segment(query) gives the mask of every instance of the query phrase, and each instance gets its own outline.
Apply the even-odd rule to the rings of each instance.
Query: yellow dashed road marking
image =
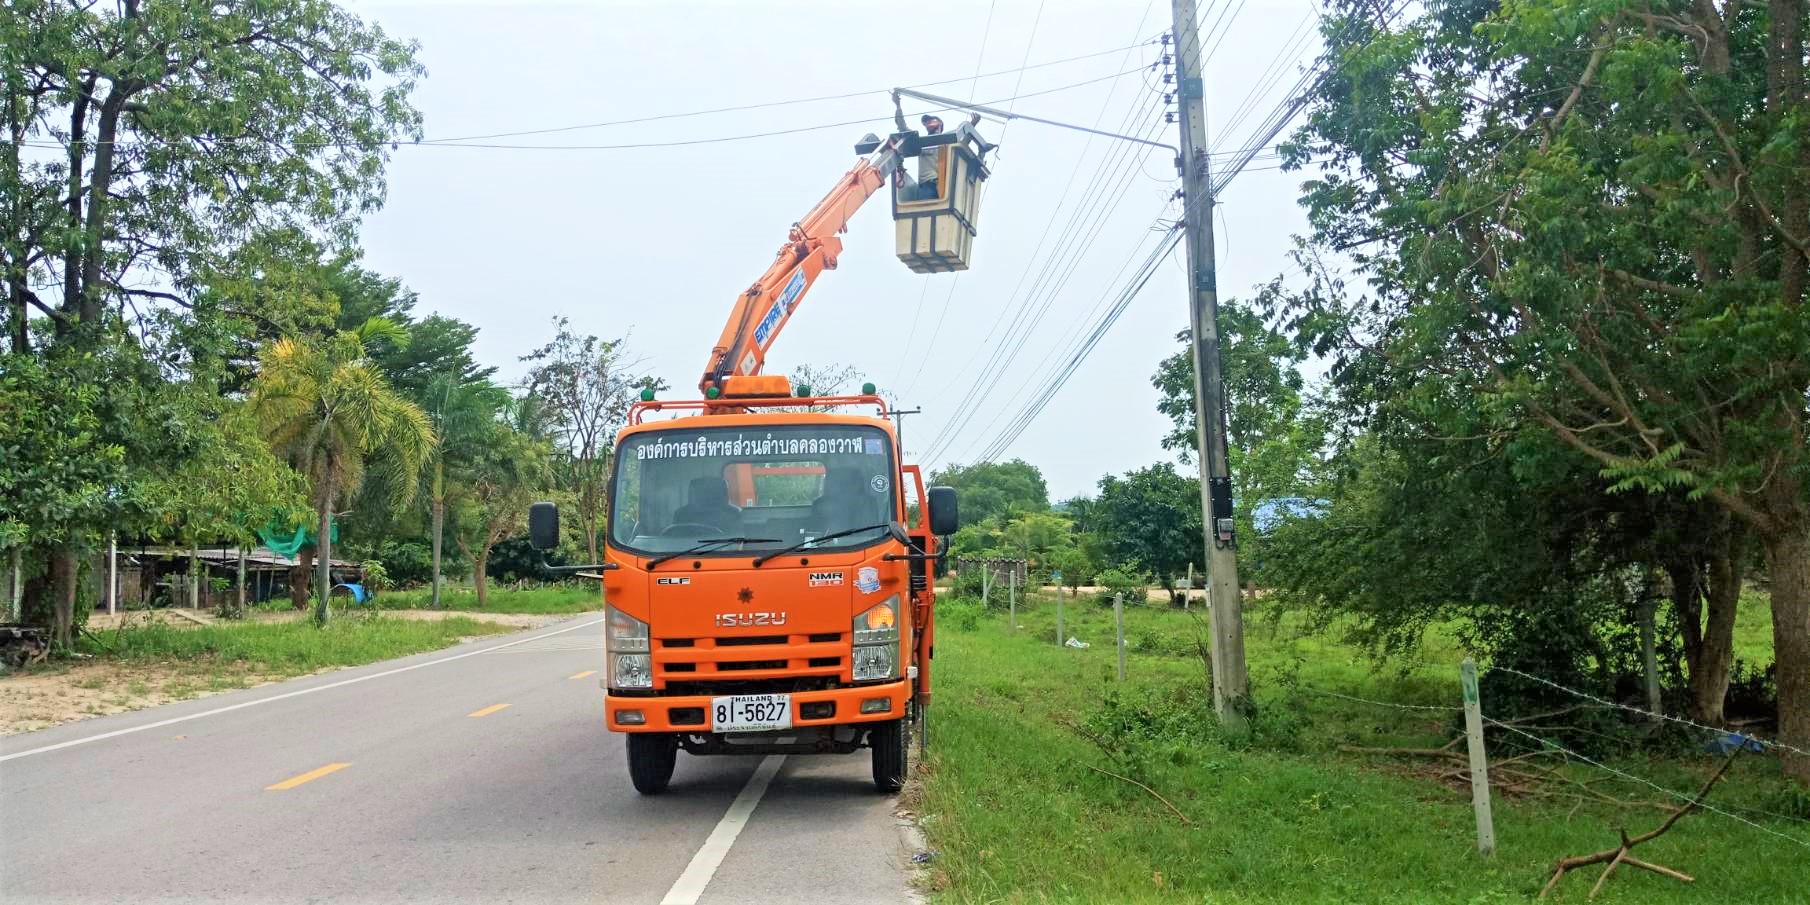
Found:
[[[582,679],[595,674],[597,670],[587,670],[575,674],[569,677],[570,680]]]
[[[332,763],[327,765],[266,787],[266,791],[279,791],[288,790],[351,766],[349,763]]]
[[[468,714],[468,717],[475,718],[487,716],[502,710],[511,705],[504,703],[489,706]]]

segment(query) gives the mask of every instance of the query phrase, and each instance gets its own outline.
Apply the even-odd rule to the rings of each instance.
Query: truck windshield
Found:
[[[742,428],[673,429],[632,435],[620,445],[611,492],[610,539],[616,547],[651,555],[686,550],[716,536],[760,539],[723,545],[714,554],[778,549],[812,538],[898,520],[896,470],[887,433],[875,426],[825,424]],[[832,539],[811,548],[820,551],[864,547],[887,534],[882,528]]]

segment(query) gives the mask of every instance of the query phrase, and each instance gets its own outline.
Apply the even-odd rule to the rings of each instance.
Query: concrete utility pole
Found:
[[[1243,635],[1241,599],[1234,545],[1232,501],[1217,320],[1217,295],[1213,219],[1201,53],[1194,0],[1173,0],[1173,34],[1178,66],[1180,131],[1185,221],[1187,240],[1192,348],[1207,575],[1207,599],[1211,608],[1213,693],[1215,711],[1224,723],[1235,725],[1242,723],[1241,706],[1248,688]]]
[[[895,431],[897,438],[901,461],[905,456],[905,446],[903,440],[903,416],[921,414],[921,407],[908,410],[896,409],[891,412],[895,422]]]

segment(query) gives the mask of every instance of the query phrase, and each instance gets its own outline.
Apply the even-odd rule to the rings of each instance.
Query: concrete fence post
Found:
[[[1018,572],[1014,566],[1008,576],[1009,622],[1011,630],[1015,632],[1017,628],[1016,617],[1016,602],[1018,586]]]
[[[1461,665],[1461,681],[1470,767],[1473,805],[1477,830],[1477,843],[1479,852],[1486,856],[1494,854],[1495,842],[1488,776],[1487,757],[1485,749],[1476,668],[1473,659],[1465,658]]]
[[[1118,677],[1118,681],[1123,682],[1126,678],[1126,651],[1123,616],[1124,610],[1124,595],[1121,593],[1114,596],[1114,609],[1116,628],[1116,637]]]

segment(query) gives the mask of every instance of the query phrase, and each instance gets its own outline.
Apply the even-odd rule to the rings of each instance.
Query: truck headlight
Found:
[[[643,689],[652,687],[651,663],[649,654],[618,654],[613,656],[610,662],[610,687],[625,689]]]
[[[899,637],[898,618],[899,594],[894,594],[885,601],[854,617],[852,629],[853,647],[852,663],[854,680],[863,681],[895,678],[898,674],[898,647]]]
[[[651,688],[653,684],[648,624],[612,607],[606,607],[605,656],[609,674],[608,685],[613,688],[628,688],[632,689]]]

